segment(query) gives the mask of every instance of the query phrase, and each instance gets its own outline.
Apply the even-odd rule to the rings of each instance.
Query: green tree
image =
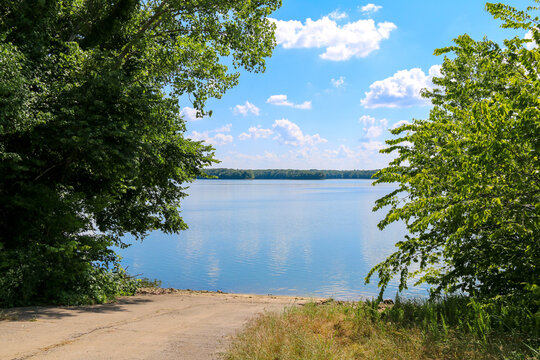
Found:
[[[527,45],[540,44],[539,19],[533,15],[538,9],[533,6],[522,12],[507,5],[487,3],[486,8],[495,18],[503,19],[503,27],[530,30],[533,35],[533,42],[517,37],[504,41],[504,47],[490,40],[475,41],[466,35],[459,36],[452,47],[436,50],[436,54],[452,53],[452,57],[445,57],[440,76],[434,79],[435,89],[424,93],[434,104],[428,119],[417,120],[392,131],[401,137],[389,141],[385,153],[398,152],[398,157],[378,173],[379,178],[375,183],[397,183],[397,189],[377,201],[374,210],[387,209],[386,217],[378,225],[383,228],[395,221],[405,221],[409,234],[404,240],[397,243],[398,250],[371,270],[366,279],[377,273],[383,291],[394,276],[400,276],[400,290],[406,288],[407,279],[414,278],[420,283],[430,284],[434,294],[464,292],[486,299],[521,297],[532,299],[540,273],[540,51]]]
[[[264,70],[266,57],[270,56],[275,43],[272,23],[266,17],[281,5],[280,0],[4,0],[0,10],[0,307],[41,302],[102,301],[123,291],[117,280],[122,274],[111,246],[125,246],[121,238],[128,233],[141,240],[150,230],[176,232],[187,228],[180,215],[180,201],[185,195],[183,184],[203,174],[202,168],[215,162],[211,146],[185,138],[185,125],[179,114],[179,97],[187,94],[202,117],[206,99],[219,97],[238,82],[239,73],[228,69],[227,65],[256,72]]]

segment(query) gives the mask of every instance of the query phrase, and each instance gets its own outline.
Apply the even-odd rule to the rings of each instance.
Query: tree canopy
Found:
[[[205,173],[209,176],[215,177],[219,179],[266,179],[313,180],[336,179],[371,179],[373,175],[378,171],[374,170],[314,170],[276,169],[271,169],[253,170],[249,169],[245,170],[239,169],[215,168],[205,169]]]
[[[256,72],[263,71],[274,46],[274,26],[266,17],[281,5],[281,0],[40,0],[5,0],[0,10],[0,306],[45,302],[100,301],[119,292],[115,276],[116,256],[110,246],[124,246],[122,235],[129,233],[140,239],[153,229],[174,232],[187,228],[180,215],[180,201],[185,195],[183,184],[203,174],[202,169],[215,162],[211,146],[185,138],[185,125],[180,116],[179,96],[188,95],[201,116],[206,112],[204,106],[209,97],[219,98],[238,82],[239,72],[229,70],[230,66]]]
[[[452,54],[444,59],[440,77],[434,78],[435,89],[423,92],[433,103],[428,119],[417,120],[392,131],[400,137],[387,142],[386,153],[397,152],[398,156],[388,167],[380,171],[376,183],[398,183],[397,189],[377,201],[375,210],[388,209],[386,216],[378,225],[381,229],[396,221],[405,221],[409,235],[397,244],[398,250],[371,270],[366,280],[377,273],[382,291],[394,276],[400,276],[400,290],[406,288],[408,278],[430,284],[433,294],[463,292],[490,300],[516,297],[529,299],[528,305],[538,307],[538,281],[540,274],[540,54],[536,44],[540,43],[538,8],[532,6],[522,12],[508,5],[487,3],[486,8],[494,17],[503,21],[503,27],[532,31],[532,41],[515,36],[501,44],[485,39],[476,41],[467,35],[459,36],[450,47],[436,50],[436,54]]]

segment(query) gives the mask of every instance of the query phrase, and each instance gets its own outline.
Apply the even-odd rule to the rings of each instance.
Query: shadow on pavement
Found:
[[[126,311],[125,305],[134,305],[152,302],[151,298],[127,298],[119,299],[113,303],[81,306],[38,306],[4,309],[0,309],[0,321],[34,321],[40,319],[58,319],[75,316],[82,313],[109,313]]]

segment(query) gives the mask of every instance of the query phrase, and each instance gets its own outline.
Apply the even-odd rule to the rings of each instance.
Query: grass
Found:
[[[540,359],[538,350],[540,344],[537,332],[525,333],[515,330],[502,332],[497,330],[497,323],[482,307],[464,298],[451,298],[436,302],[416,300],[399,301],[393,306],[381,310],[375,302],[340,302],[332,301],[322,304],[309,303],[302,307],[291,307],[282,314],[267,313],[252,321],[243,333],[238,335],[225,356],[226,360],[248,359],[252,360],[307,359],[311,360],[390,359]]]

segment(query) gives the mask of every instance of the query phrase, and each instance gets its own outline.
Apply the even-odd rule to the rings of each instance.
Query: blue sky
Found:
[[[388,130],[397,124],[417,118],[426,118],[431,106],[418,96],[421,88],[431,86],[431,76],[436,75],[443,59],[433,55],[433,49],[450,45],[454,37],[466,33],[478,40],[485,36],[496,41],[522,34],[499,28],[500,23],[484,10],[485,2],[478,0],[443,1],[413,0],[408,1],[384,0],[373,2],[351,1],[283,0],[283,6],[271,16],[276,23],[278,44],[262,75],[242,72],[239,85],[227,93],[222,99],[208,101],[207,109],[213,111],[213,116],[200,119],[194,118],[190,103],[182,103],[182,113],[187,121],[187,137],[211,143],[216,149],[217,158],[222,161],[217,167],[244,168],[347,169],[372,169],[384,167],[391,160],[391,155],[380,154],[378,150],[385,146],[384,141],[392,137]],[[505,1],[515,7],[526,7],[531,1]]]

